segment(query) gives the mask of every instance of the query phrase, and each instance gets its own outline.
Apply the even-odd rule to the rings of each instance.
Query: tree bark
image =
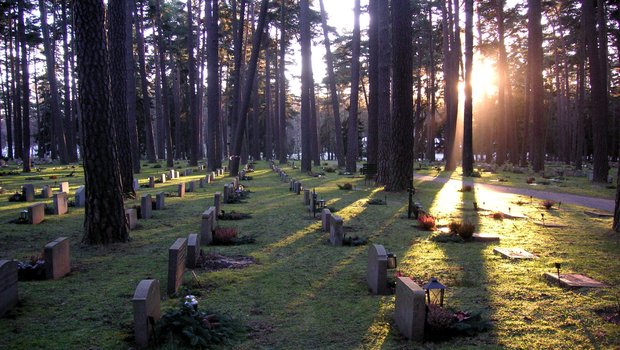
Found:
[[[391,74],[390,70],[391,62],[390,29],[390,23],[389,0],[378,0],[377,5],[377,14],[379,23],[378,44],[379,57],[378,58],[378,97],[377,101],[378,109],[378,167],[377,182],[386,185],[389,183],[390,171],[391,137],[391,113],[390,80]]]
[[[142,112],[143,114],[145,126],[145,143],[147,158],[148,161],[153,163],[157,161],[155,149],[154,138],[153,123],[151,115],[151,99],[149,95],[145,56],[144,33],[142,28],[143,24],[143,8],[140,4],[140,16],[136,15],[135,26],[139,65],[141,90],[142,90],[143,108]]]
[[[545,143],[544,96],[543,80],[542,71],[543,67],[542,34],[541,19],[542,9],[540,0],[528,0],[528,65],[530,90],[529,91],[529,117],[532,122],[532,127],[530,135],[531,141],[531,162],[534,172],[544,171],[545,149]]]
[[[360,26],[359,22],[360,10],[360,0],[355,0],[354,5],[354,25],[352,37],[351,85],[350,104],[348,122],[346,165],[346,170],[351,173],[356,173],[356,163],[358,152],[358,138],[357,121],[359,92],[360,70],[359,58],[360,60]]]
[[[392,0],[392,46],[393,50],[392,57],[393,86],[392,103],[392,145],[392,152],[389,183],[386,187],[386,191],[402,191],[412,186],[413,166],[414,155],[413,150],[414,143],[413,136],[413,82],[412,71],[413,67],[412,24],[412,13],[409,0]]]
[[[308,172],[312,170],[311,161],[311,140],[310,133],[311,107],[310,91],[312,82],[311,57],[311,43],[310,12],[308,0],[300,0],[300,41],[302,61],[301,84],[301,152],[301,164],[300,168],[301,172]]]
[[[473,63],[473,0],[465,0],[466,25],[465,26],[465,85],[464,90],[465,94],[464,107],[464,121],[463,142],[462,157],[463,176],[471,176],[473,173],[473,164],[474,160],[473,153],[473,112],[472,89],[472,80],[471,82]]]
[[[269,34],[268,26],[266,27],[265,36],[264,55],[265,53],[265,109],[264,113],[265,127],[265,143],[264,147],[265,151],[265,159],[269,161],[273,159],[273,128],[272,105],[271,82],[271,68]]]
[[[106,244],[116,242],[126,242],[129,238],[129,230],[124,210],[121,177],[117,149],[113,143],[116,139],[114,123],[111,118],[111,105],[105,32],[104,25],[104,5],[102,0],[80,0],[73,2],[74,6],[79,78],[79,102],[83,113],[82,122],[83,134],[82,147],[84,163],[86,198],[83,242],[87,244]]]
[[[187,0],[187,6],[188,10],[187,15],[187,27],[188,32],[187,39],[188,61],[188,68],[189,72],[188,83],[189,87],[188,94],[189,111],[188,122],[190,138],[189,156],[189,166],[197,166],[198,162],[199,148],[199,139],[200,127],[199,123],[197,99],[196,93],[197,79],[197,75],[194,52],[195,44],[195,40],[193,19],[192,0]]]
[[[208,166],[209,170],[213,171],[221,167],[221,149],[218,145],[218,139],[221,127],[220,122],[220,97],[219,74],[218,47],[218,24],[219,12],[218,0],[207,0],[205,14],[208,38],[207,45],[207,68],[208,72],[207,81],[207,108],[210,138],[208,148]]]
[[[127,119],[127,126],[132,164],[133,173],[137,174],[141,172],[140,153],[140,144],[138,136],[136,109],[136,78],[133,42],[133,26],[135,7],[135,0],[133,1],[123,1],[126,19],[125,22],[124,60],[126,67],[126,74],[125,79],[126,83]]]
[[[379,42],[378,44],[379,26],[379,20],[377,14],[377,6],[378,0],[369,0],[368,9],[370,20],[368,32],[369,42],[368,69],[369,99],[367,107],[368,109],[367,160],[367,164],[377,164],[378,150],[378,113],[379,113],[377,101],[379,96],[378,81],[379,77],[378,68]]]
[[[21,58],[22,79],[21,84],[22,94],[21,92],[22,104],[22,159],[23,163],[22,168],[22,172],[31,172],[31,159],[30,150],[31,146],[30,133],[30,113],[29,115],[30,105],[29,69],[27,57],[28,55],[27,46],[27,39],[25,35],[25,17],[24,13],[25,9],[25,0],[18,0],[18,28],[20,40],[21,52],[20,60]]]
[[[170,109],[168,104],[169,92],[168,82],[167,81],[165,59],[166,47],[163,30],[161,11],[160,0],[156,0],[155,5],[155,9],[156,25],[158,29],[158,35],[157,37],[158,45],[159,66],[162,89],[162,98],[161,96],[163,110],[162,119],[162,129],[164,131],[164,137],[167,150],[166,155],[166,163],[167,167],[173,167],[174,165],[172,138],[171,116]]]
[[[280,86],[279,95],[280,93],[279,102],[279,118],[278,116],[280,130],[279,135],[279,139],[281,150],[279,157],[280,164],[285,164],[288,156],[288,149],[286,131],[286,87],[285,68],[286,64],[285,57],[286,52],[285,27],[285,19],[286,9],[285,2],[282,0],[280,8],[280,43],[279,47],[280,51],[280,59],[279,74]]]
[[[430,105],[429,108],[429,118],[427,122],[427,130],[426,159],[429,161],[435,161],[435,146],[434,141],[436,132],[435,127],[436,100],[435,93],[435,60],[434,52],[435,52],[433,28],[432,6],[429,2],[428,13],[428,20],[429,26],[428,30],[429,36],[429,62],[430,60],[429,69],[430,73],[428,85],[428,100]]]
[[[69,48],[68,33],[68,24],[67,1],[62,1],[62,16],[63,38],[63,46],[64,56],[63,69],[65,89],[64,90],[64,122],[66,138],[66,144],[69,162],[77,162],[78,157],[77,152],[76,138],[74,114],[72,106],[73,102],[71,96],[71,91],[76,88],[71,85],[70,72],[69,66],[70,68],[71,57],[74,53],[70,52]]]

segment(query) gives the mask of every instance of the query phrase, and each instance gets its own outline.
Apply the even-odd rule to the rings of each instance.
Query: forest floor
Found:
[[[230,315],[247,327],[247,333],[225,348],[249,349],[614,349],[620,346],[620,325],[610,322],[608,316],[620,311],[620,235],[610,230],[612,218],[594,218],[584,213],[588,208],[565,201],[547,211],[539,198],[488,190],[475,178],[472,192],[462,191],[468,180],[440,182],[425,178],[416,179],[416,200],[434,216],[440,229],[453,221],[468,221],[475,224],[478,232],[499,234],[500,243],[458,243],[438,240],[441,231],[423,231],[414,220],[407,219],[407,193],[390,193],[365,183],[363,178],[328,173],[323,177],[311,177],[284,165],[287,173],[318,193],[344,220],[345,232],[384,246],[398,256],[398,271],[423,283],[436,276],[446,287],[446,307],[479,313],[494,326],[489,330],[470,337],[460,337],[419,345],[403,339],[393,320],[395,295],[375,296],[369,294],[365,281],[368,246],[334,247],[327,243],[328,234],[321,232],[320,221],[311,217],[302,203],[264,162],[258,162],[251,181],[241,181],[253,192],[243,204],[224,204],[222,209],[253,214],[251,219],[219,222],[220,226],[236,228],[242,235],[256,236],[255,244],[203,247],[204,253],[251,256],[256,263],[243,269],[195,270],[197,281],[188,272],[183,291],[197,296],[200,308]],[[161,280],[163,312],[177,307],[180,299],[165,297],[168,249],[175,239],[200,230],[200,214],[213,203],[213,194],[232,178],[222,178],[182,198],[166,197],[166,210],[154,212],[151,220],[141,220],[128,243],[96,247],[81,245],[84,208],[71,208],[66,216],[46,216],[45,222],[35,226],[10,224],[29,203],[8,201],[8,197],[26,183],[33,183],[38,191],[42,185],[70,181],[70,199],[83,182],[82,167],[43,166],[40,173],[0,176],[0,184],[6,191],[0,197],[0,258],[23,260],[40,253],[44,245],[62,235],[71,240],[72,273],[60,280],[19,282],[20,305],[0,320],[0,349],[125,349],[133,347],[131,298],[138,281],[149,277]],[[546,282],[542,274],[555,271],[555,262],[561,263],[563,273],[580,273],[610,285],[606,288],[567,290]],[[545,192],[559,191],[598,198],[611,198],[612,188],[586,188],[581,179],[567,178],[571,188],[544,186]],[[493,247],[520,247],[538,256],[534,260],[512,261],[493,254]],[[175,192],[177,183],[204,178],[204,171],[159,185],[154,189],[140,188],[139,193]],[[146,164],[138,176],[141,184],[166,170],[160,165]],[[494,212],[507,212],[522,219],[493,219]],[[388,205],[368,205],[368,199],[383,199]],[[566,227],[538,226],[543,217],[547,223],[559,223]],[[353,184],[351,192],[338,189],[344,182]],[[182,161],[174,166],[180,170],[188,167]],[[180,348],[168,342],[160,348]],[[470,208],[475,200],[482,211]],[[126,206],[138,205],[139,200],[132,200]],[[443,177],[456,179],[455,173]]]

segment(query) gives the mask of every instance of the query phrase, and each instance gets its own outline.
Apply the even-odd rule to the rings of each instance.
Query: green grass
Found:
[[[494,244],[468,243],[438,243],[428,239],[434,233],[418,230],[416,221],[406,219],[407,193],[384,193],[381,189],[365,185],[363,180],[329,173],[323,178],[311,178],[285,167],[291,176],[301,180],[306,188],[314,188],[344,219],[347,232],[367,238],[397,254],[401,272],[422,281],[434,276],[447,286],[446,302],[449,307],[480,312],[495,325],[492,330],[471,338],[456,338],[446,342],[424,344],[426,349],[567,349],[614,348],[620,344],[620,326],[605,322],[595,311],[620,304],[620,236],[610,231],[611,219],[592,219],[583,214],[583,208],[563,204],[559,210],[543,211],[538,202],[503,194],[493,200],[506,202],[514,210],[538,219],[542,211],[547,220],[565,223],[569,228],[554,229],[537,226],[529,219],[496,221],[483,213],[454,208],[485,201],[485,193],[462,193],[455,188],[427,182],[417,184],[416,200],[437,217],[439,226],[464,218],[476,224],[479,232],[500,233],[502,247],[521,247],[541,257],[534,261],[513,262],[492,254]],[[302,203],[303,196],[294,196],[264,162],[259,162],[252,181],[243,182],[253,192],[245,204],[223,205],[223,209],[252,213],[252,219],[220,222],[220,226],[237,227],[241,234],[256,234],[257,242],[252,245],[204,247],[205,252],[250,255],[259,262],[243,270],[196,271],[201,288],[186,274],[186,287],[198,296],[201,307],[232,315],[250,328],[246,336],[235,344],[236,349],[395,349],[416,348],[415,344],[403,339],[393,322],[394,296],[371,296],[366,289],[365,274],[368,247],[333,247],[327,244],[328,234],[320,232],[320,220],[311,220]],[[194,193],[187,193],[185,199],[166,197],[166,210],[153,212],[153,219],[140,222],[129,243],[98,247],[80,245],[84,209],[72,208],[67,216],[49,216],[38,226],[8,224],[28,203],[8,203],[8,195],[21,187],[26,176],[42,176],[46,180],[32,181],[38,190],[42,185],[55,183],[47,177],[54,174],[71,185],[71,197],[83,179],[79,166],[73,178],[61,178],[75,169],[50,167],[37,174],[0,177],[0,185],[9,191],[0,196],[0,258],[23,259],[40,252],[45,244],[62,235],[71,239],[72,274],[57,281],[19,282],[20,306],[0,321],[0,348],[23,349],[124,349],[132,347],[132,295],[137,284],[143,278],[158,278],[165,296],[168,247],[178,238],[200,230],[200,214],[213,203],[213,192],[221,191],[226,179],[221,178]],[[608,289],[567,291],[544,282],[541,274],[554,271],[553,262],[562,262],[562,272],[578,272],[612,285]],[[140,189],[139,193],[174,192],[179,179],[153,189]],[[166,171],[149,167],[137,176],[145,184],[148,176]],[[365,205],[368,198],[387,199],[387,205]],[[178,299],[163,300],[162,311],[176,306]],[[336,185],[351,182],[357,189],[345,192]],[[520,200],[528,203],[521,206],[511,203]],[[202,177],[194,171],[193,180]]]

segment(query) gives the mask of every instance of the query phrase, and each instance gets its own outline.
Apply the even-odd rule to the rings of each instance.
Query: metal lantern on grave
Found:
[[[397,258],[395,254],[391,252],[388,252],[387,255],[387,269],[396,269],[397,265]]]
[[[428,306],[429,305],[438,305],[443,308],[445,286],[439,282],[436,278],[432,277],[429,283],[423,286],[425,293]]]

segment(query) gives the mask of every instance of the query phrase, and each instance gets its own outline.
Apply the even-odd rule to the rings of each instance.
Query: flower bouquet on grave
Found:
[[[29,261],[25,262],[17,261],[18,269],[18,281],[43,280],[46,278],[45,265],[45,260],[40,256],[31,256]]]
[[[425,332],[425,340],[436,341],[445,340],[457,336],[474,336],[479,333],[489,330],[492,326],[490,322],[483,319],[480,313],[473,313],[466,311],[457,311],[432,304],[427,306],[427,310]]]

